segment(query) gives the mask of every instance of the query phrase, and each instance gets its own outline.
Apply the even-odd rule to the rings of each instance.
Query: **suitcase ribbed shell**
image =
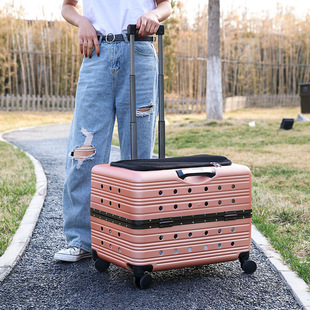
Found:
[[[92,170],[91,193],[91,221],[92,247],[100,258],[125,268],[130,269],[134,266],[152,265],[153,271],[214,263],[238,259],[239,254],[250,251],[251,229],[251,174],[249,169],[241,165],[233,164],[229,166],[207,168],[215,170],[215,177],[209,177],[197,175],[188,177],[182,180],[174,169],[159,171],[136,171],[105,165],[97,165]]]

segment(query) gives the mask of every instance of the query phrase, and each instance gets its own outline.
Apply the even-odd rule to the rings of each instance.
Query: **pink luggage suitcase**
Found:
[[[91,191],[91,233],[93,254],[96,270],[105,271],[111,263],[133,271],[136,286],[146,290],[152,283],[150,272],[155,271],[209,264],[239,259],[242,269],[247,273],[254,273],[257,265],[249,259],[251,240],[251,174],[249,169],[242,165],[233,164],[224,156],[201,155],[172,158],[164,158],[163,76],[162,71],[162,40],[163,30],[162,25],[158,33],[159,49],[159,86],[160,91],[159,134],[159,159],[136,159],[136,144],[135,105],[134,90],[131,91],[132,115],[131,129],[132,155],[133,160],[95,166],[92,170]],[[135,26],[128,27],[131,49],[134,45]],[[134,88],[134,66],[131,66],[131,88]]]

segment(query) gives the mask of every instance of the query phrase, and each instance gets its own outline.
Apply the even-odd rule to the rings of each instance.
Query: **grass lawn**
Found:
[[[36,179],[33,166],[31,160],[20,150],[4,142],[0,141],[0,228],[0,256],[2,255],[10,242],[19,225],[30,202],[35,192],[36,186]],[[53,112],[49,113],[41,112],[4,112],[0,111],[0,133],[17,128],[48,124],[69,122],[72,117],[72,112]]]
[[[0,214],[0,256],[1,256],[11,240],[12,237],[16,231],[23,216],[35,192],[36,182],[36,178],[34,173],[34,169],[30,160],[22,151],[15,148],[14,147],[3,142],[0,142],[0,207],[1,205]]]
[[[310,122],[295,122],[292,130],[285,131],[279,129],[282,118],[287,117],[295,118],[300,111],[299,108],[250,109],[233,112],[225,113],[223,121],[207,122],[204,114],[184,115],[166,115],[166,156],[180,156],[205,153],[223,155],[235,162],[249,166],[252,172],[252,193],[253,221],[256,226],[270,241],[286,261],[306,282],[310,284],[310,163]],[[72,113],[33,113],[7,112],[0,112],[0,131],[8,130],[15,127],[40,125],[47,123],[59,123],[71,121]],[[0,230],[3,230],[3,220],[4,216],[1,207],[0,214]],[[1,175],[1,183],[7,178],[2,178],[2,171],[4,163],[0,163]],[[255,127],[250,127],[249,122],[255,120]],[[2,148],[11,148],[1,143]],[[0,197],[4,196],[4,192],[0,192]],[[16,220],[16,223],[20,222],[20,218]],[[27,165],[31,167],[29,160]],[[10,195],[8,191],[5,195]],[[20,181],[19,177],[16,182]]]

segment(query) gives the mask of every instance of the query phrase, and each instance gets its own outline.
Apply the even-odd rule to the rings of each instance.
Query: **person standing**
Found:
[[[76,94],[75,108],[69,136],[66,164],[66,175],[63,194],[63,210],[64,232],[69,246],[53,255],[55,260],[74,262],[91,256],[90,207],[91,169],[95,165],[109,162],[110,151],[115,118],[117,118],[121,159],[130,159],[130,93],[129,86],[130,64],[130,46],[126,32],[128,24],[135,24],[139,30],[135,44],[137,120],[138,140],[138,158],[151,158],[154,145],[158,101],[157,94],[158,75],[157,58],[153,43],[153,36],[159,28],[159,23],[169,17],[171,13],[170,0],[83,0],[83,16],[77,11],[78,0],[63,0],[62,15],[67,22],[79,28],[78,35],[80,51],[84,56],[80,71]]]

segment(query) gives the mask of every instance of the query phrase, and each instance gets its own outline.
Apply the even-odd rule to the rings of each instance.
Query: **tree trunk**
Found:
[[[221,75],[221,68],[220,45],[220,0],[209,0],[208,13],[208,32],[207,55],[207,97],[206,101],[207,111],[207,120],[222,120],[223,107]]]

